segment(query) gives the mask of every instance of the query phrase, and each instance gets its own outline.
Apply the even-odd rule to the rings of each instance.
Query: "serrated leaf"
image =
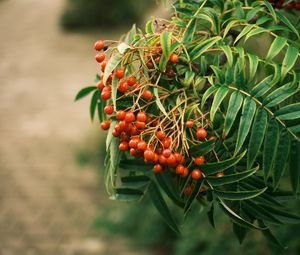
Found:
[[[113,55],[112,55],[107,64],[105,68],[103,79],[103,82],[105,85],[108,78],[112,73],[115,69],[120,63],[122,60],[122,55],[118,52]]]
[[[204,155],[213,150],[215,146],[215,140],[209,140],[197,145],[191,146],[189,150],[189,154],[193,157],[198,157],[202,155]]]
[[[226,86],[221,86],[217,91],[214,97],[214,98],[210,111],[210,118],[212,122],[216,113],[219,108],[219,107],[223,100],[225,98],[229,91],[229,88]]]
[[[183,36],[183,43],[187,43],[193,40],[194,34],[196,30],[197,20],[198,19],[194,18],[192,19],[191,19],[188,25],[188,27],[187,27]]]
[[[115,190],[115,194],[112,196],[110,196],[110,199],[113,200],[123,201],[128,202],[132,202],[140,200],[143,195],[143,193],[141,190],[126,188],[119,188]]]
[[[247,54],[249,61],[249,80],[252,80],[257,74],[257,70],[259,63],[259,58],[255,55],[251,54]]]
[[[77,94],[75,98],[75,101],[79,100],[88,95],[92,92],[96,90],[98,88],[95,86],[89,86],[91,87],[87,87],[80,90]]]
[[[263,154],[263,168],[265,181],[267,180],[273,167],[275,157],[276,153],[276,149],[278,145],[279,139],[279,128],[278,124],[275,119],[271,119],[268,124],[267,132],[265,138]]]
[[[261,228],[244,219],[230,208],[223,200],[219,199],[220,203],[219,204],[221,208],[233,221],[234,222],[239,225],[243,227],[253,229],[257,229],[261,230]]]
[[[251,168],[260,150],[260,148],[263,142],[266,131],[268,119],[268,115],[266,111],[262,108],[261,107],[257,110],[253,125],[251,134],[248,148],[247,163],[247,168]]]
[[[226,45],[224,45],[220,47],[222,49],[226,56],[227,61],[230,67],[231,65],[232,67],[233,61],[233,57],[232,52],[230,46]]]
[[[243,101],[243,95],[238,91],[234,91],[231,95],[230,97],[226,115],[225,119],[224,130],[223,132],[225,137],[228,135],[234,122],[239,111],[242,105]]]
[[[95,113],[99,99],[100,95],[100,91],[98,90],[96,91],[95,91],[92,97],[90,105],[90,117],[92,121],[94,118]]]
[[[280,180],[286,168],[286,164],[288,159],[290,148],[290,137],[286,130],[285,129],[280,133],[279,142],[277,148],[276,156],[275,159],[274,164],[273,181],[273,185],[274,189],[277,189]]]
[[[208,88],[203,95],[201,102],[201,108],[202,110],[207,100],[218,88],[217,86],[212,86]]]
[[[211,176],[207,176],[206,179],[212,186],[220,186],[222,185],[234,183],[249,177],[258,171],[259,167],[258,167],[245,171],[228,175],[226,174],[222,177]]]
[[[179,234],[180,232],[178,228],[177,224],[170,211],[167,204],[166,203],[158,188],[155,184],[156,183],[151,182],[151,183],[149,186],[149,194],[152,201],[154,205],[165,221],[169,226],[175,233]]]
[[[228,191],[214,190],[214,192],[215,194],[223,199],[228,200],[236,200],[238,201],[250,199],[260,195],[266,191],[267,187],[264,187],[266,188],[256,190],[238,191]]]
[[[191,60],[195,60],[199,58],[206,50],[210,48],[217,42],[222,39],[220,36],[216,36],[203,41],[197,44],[192,50],[190,54]]]
[[[239,152],[243,145],[250,130],[251,125],[256,109],[256,105],[252,98],[248,97],[244,100],[244,102],[242,112],[242,114],[239,125],[238,132],[237,140],[235,150],[235,154]]]
[[[287,42],[287,39],[282,37],[277,36],[275,39],[272,43],[267,54],[266,59],[270,61],[271,60],[277,55],[278,55],[280,51],[284,48]]]
[[[290,177],[291,183],[293,190],[294,193],[297,194],[299,190],[300,186],[300,146],[300,142],[293,140],[292,143],[290,154],[289,168],[290,172]]]
[[[282,80],[291,69],[292,69],[296,62],[298,58],[299,53],[298,49],[292,46],[289,46],[286,53],[282,63],[281,76]]]
[[[246,150],[237,156],[233,156],[232,158],[222,161],[213,163],[209,163],[201,165],[201,169],[205,172],[206,175],[210,175],[215,174],[219,172],[221,172],[231,167],[232,166],[237,164],[245,155],[247,151]]]

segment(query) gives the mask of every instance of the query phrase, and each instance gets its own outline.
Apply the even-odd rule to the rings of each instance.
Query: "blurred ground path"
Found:
[[[87,101],[75,104],[73,101],[75,92],[92,80],[98,68],[93,59],[95,53],[92,48],[95,37],[77,34],[64,34],[58,27],[58,18],[64,1],[60,0],[43,1],[33,0],[2,0],[0,4],[0,30],[1,34],[0,49],[0,130],[1,134],[0,147],[0,255],[28,254],[32,255],[63,254],[136,254],[126,251],[120,252],[121,247],[105,243],[97,232],[91,228],[96,215],[96,204],[102,204],[95,172],[87,167],[83,170],[75,163],[74,150],[90,133],[95,131],[89,120]]]

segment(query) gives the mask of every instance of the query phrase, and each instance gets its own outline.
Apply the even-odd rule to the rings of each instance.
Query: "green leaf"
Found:
[[[93,91],[97,89],[97,87],[95,86],[89,86],[91,87],[87,87],[80,90],[77,94],[75,98],[75,101],[79,100],[88,95]]]
[[[262,4],[266,6],[269,11],[275,22],[276,24],[277,22],[277,17],[276,13],[274,9],[270,3],[268,1],[264,0]]]
[[[277,55],[278,55],[280,51],[284,48],[287,42],[287,39],[282,37],[277,36],[275,39],[272,43],[267,54],[266,59],[270,61],[271,60]]]
[[[217,86],[212,86],[208,88],[203,95],[201,102],[201,108],[202,110],[207,100],[218,88]]]
[[[254,121],[251,134],[248,148],[247,163],[247,168],[251,168],[260,150],[260,148],[263,142],[266,131],[268,119],[268,115],[266,111],[262,108],[260,107],[256,113],[256,115]]]
[[[155,174],[156,179],[161,188],[162,188],[170,199],[177,205],[182,208],[184,207],[184,203],[182,199],[181,200],[180,195],[177,188],[174,183],[171,174],[168,172],[163,172],[161,173]]]
[[[283,15],[279,12],[277,12],[277,15],[282,22],[288,27],[289,27],[291,31],[292,31],[296,34],[298,38],[300,37],[299,34],[298,30],[297,30],[285,15]]]
[[[224,130],[223,132],[225,137],[228,135],[234,122],[239,111],[242,105],[243,101],[243,96],[239,91],[235,91],[231,94],[230,98],[225,119]]]
[[[129,159],[131,160],[120,160],[119,167],[120,168],[124,170],[126,170],[138,172],[148,172],[152,170],[153,166],[146,164],[145,164],[143,160],[133,160]],[[112,139],[115,140],[117,139]]]
[[[224,30],[223,37],[224,39],[232,27],[236,24],[241,22],[241,20],[239,19],[235,19],[231,21],[227,24],[227,25],[225,29]]]
[[[293,190],[294,193],[297,194],[299,190],[300,186],[300,144],[298,141],[294,140],[293,139],[290,153],[290,159],[289,163],[290,177],[291,183]]]
[[[193,40],[194,34],[196,30],[197,20],[198,19],[194,18],[192,19],[191,19],[187,27],[183,36],[183,43],[187,43]]]
[[[160,191],[156,185],[155,183],[151,182],[151,183],[149,186],[149,191],[150,197],[154,205],[165,221],[175,233],[179,234],[180,232],[178,228],[177,224],[174,219]]]
[[[119,188],[115,190],[115,194],[111,196],[110,197],[111,200],[115,200],[128,202],[132,202],[140,200],[143,195],[143,193],[141,190],[126,188]]]
[[[112,55],[107,64],[105,69],[103,78],[103,82],[105,85],[108,78],[112,73],[115,69],[120,63],[122,60],[122,55],[118,52],[113,55]]]
[[[166,116],[167,116],[169,119],[168,114],[165,109],[163,105],[160,100],[158,92],[158,90],[155,86],[153,89],[153,91],[156,99],[156,103],[158,107],[164,114]]]
[[[242,172],[235,173],[230,175],[226,175],[226,173],[223,177],[219,177],[213,176],[214,177],[208,176],[205,179],[213,186],[220,186],[222,185],[234,183],[249,177],[258,171],[259,167],[258,167]]]
[[[265,209],[271,214],[277,218],[279,220],[284,223],[291,224],[299,224],[300,222],[300,216],[288,212],[290,211],[286,209],[284,210],[283,210],[264,204],[265,205],[260,205]]]
[[[95,91],[92,97],[90,105],[90,117],[92,121],[94,118],[95,113],[96,109],[99,99],[100,95],[100,91],[98,90],[96,91]]]
[[[255,35],[257,35],[265,32],[269,30],[265,30],[267,29],[260,27],[256,27],[258,28],[255,28],[248,33],[245,38],[245,42],[251,37]]]
[[[222,49],[226,56],[228,64],[230,65],[228,66],[232,66],[233,62],[233,57],[232,52],[230,46],[226,45],[224,45],[220,47]]]
[[[198,157],[202,155],[204,155],[213,150],[215,146],[215,140],[209,140],[197,145],[191,146],[189,150],[189,152],[190,156],[194,157]]]
[[[279,128],[278,124],[275,119],[271,119],[269,122],[267,132],[265,138],[263,154],[263,168],[265,181],[267,180],[273,167],[275,157],[276,153],[276,149],[278,145],[279,139]]]
[[[241,149],[243,144],[245,141],[248,134],[250,130],[251,124],[255,113],[256,107],[256,105],[252,98],[248,97],[244,100],[244,102],[242,112],[242,114],[239,125],[238,134],[235,150],[235,154],[237,154],[240,150]]]
[[[203,41],[197,44],[196,45],[193,49],[190,54],[191,60],[195,60],[199,58],[204,52],[210,48],[217,42],[222,39],[220,36],[216,36]]]
[[[113,131],[117,123],[118,122],[114,120],[114,121],[111,122],[110,127],[108,131],[108,133],[106,139],[106,150],[107,152],[111,143],[112,139],[114,139],[114,135],[113,137],[112,132]]]
[[[261,228],[244,219],[230,208],[230,207],[226,205],[227,204],[220,199],[219,198],[220,203],[219,204],[221,208],[233,221],[234,222],[239,225],[243,227],[253,229],[257,229],[261,230]]]
[[[252,93],[254,97],[260,97],[262,96],[270,90],[272,86],[271,87],[272,80],[273,82],[274,77],[275,76],[271,75],[267,77],[260,82],[252,89]]]
[[[279,142],[277,147],[277,151],[274,163],[273,181],[273,185],[274,189],[277,189],[280,180],[283,175],[285,169],[289,154],[290,148],[290,137],[286,130],[285,129],[280,133]]]
[[[266,188],[256,190],[238,191],[228,191],[214,190],[214,192],[215,194],[223,199],[228,200],[239,200],[237,201],[243,200],[250,199],[260,195],[266,191],[268,187],[264,187]],[[222,178],[221,176],[220,178]]]
[[[280,242],[273,234],[269,228],[265,225],[263,221],[258,221],[259,226],[263,228],[264,228],[268,228],[264,230],[262,232],[263,234],[269,242],[281,249],[287,249],[287,247],[284,247]]]
[[[249,80],[252,80],[257,74],[257,70],[259,62],[259,58],[255,55],[251,54],[247,54],[249,61]]]
[[[239,34],[236,38],[234,42],[234,44],[235,44],[244,36],[251,31],[254,27],[254,25],[252,24],[248,24],[250,25],[246,25]]]
[[[295,64],[299,56],[298,57],[299,52],[298,49],[292,46],[289,46],[287,50],[286,54],[283,60],[281,72],[282,80],[286,75],[292,68]]]
[[[213,228],[215,228],[214,213],[214,205],[212,202],[212,204],[209,211],[207,213],[208,219]]]
[[[154,34],[155,32],[154,24],[153,23],[153,19],[151,19],[146,23],[145,28],[145,32],[148,34]]]
[[[280,119],[281,120],[292,120],[300,118],[300,103],[295,103],[283,107],[276,111],[275,114],[276,118]]]
[[[237,164],[245,155],[247,151],[246,150],[239,155],[223,161],[213,163],[209,163],[201,165],[201,169],[204,170],[205,174],[208,175],[216,174],[217,173],[225,170]]]
[[[212,122],[216,113],[219,108],[219,107],[223,100],[225,98],[229,91],[229,88],[226,86],[221,86],[217,91],[214,97],[214,98],[210,111],[210,118]]]
[[[191,195],[188,199],[185,205],[184,210],[185,215],[187,214],[190,209],[192,205],[192,204],[200,192],[200,190],[203,184],[203,179],[199,180],[198,180],[195,186]]]
[[[163,31],[165,32],[161,33],[160,37],[160,41],[162,49],[162,52],[166,59],[170,59],[169,58],[172,52],[171,51],[171,47],[172,41],[171,43],[172,36],[172,32]]]
[[[149,183],[150,180],[149,177],[148,177],[144,175],[137,175],[135,176],[129,176],[121,177],[122,187],[125,185],[127,187],[128,185],[128,188],[141,188],[145,186]]]
[[[238,239],[240,244],[242,244],[245,239],[246,235],[248,231],[248,228],[245,228],[233,222],[233,231],[235,235]]]

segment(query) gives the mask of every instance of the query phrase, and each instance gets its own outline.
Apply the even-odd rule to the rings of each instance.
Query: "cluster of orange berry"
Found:
[[[284,8],[288,10],[293,10],[291,9],[300,10],[300,2],[289,1],[286,5],[284,0],[268,0],[273,6],[274,7],[278,9],[280,9]]]

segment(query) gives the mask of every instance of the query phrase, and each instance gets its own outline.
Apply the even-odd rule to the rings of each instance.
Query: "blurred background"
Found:
[[[0,29],[1,33],[0,50],[0,130],[1,134],[0,153],[0,255],[42,255],[53,254],[62,255],[71,254],[82,255],[103,254],[107,255],[152,254],[156,255],[237,254],[300,254],[299,237],[299,228],[292,226],[276,229],[277,233],[290,248],[288,251],[280,251],[268,245],[260,234],[253,232],[243,246],[239,246],[231,231],[231,224],[217,211],[217,232],[208,224],[206,216],[196,207],[183,228],[181,237],[175,236],[162,221],[159,215],[146,198],[141,204],[135,205],[109,201],[104,190],[102,176],[104,152],[104,135],[99,130],[97,123],[91,123],[88,112],[89,99],[74,103],[74,96],[81,87],[92,85],[99,66],[95,63],[93,44],[98,39],[117,39],[135,23],[142,27],[147,19],[152,16],[166,16],[166,9],[152,1],[146,0],[124,0],[120,1],[102,0],[53,0],[49,1],[27,0],[0,0]]]

